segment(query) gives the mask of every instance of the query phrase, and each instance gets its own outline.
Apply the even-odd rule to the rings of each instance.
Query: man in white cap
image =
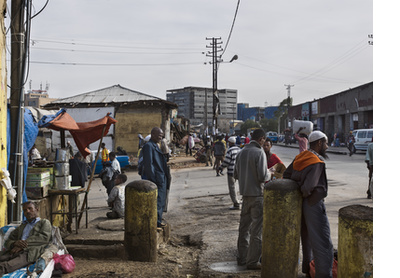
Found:
[[[295,158],[284,173],[282,177],[292,179],[298,183],[303,196],[301,237],[303,254],[302,272],[309,276],[310,268],[310,263],[314,258],[315,262],[315,277],[332,277],[333,253],[333,247],[330,234],[330,227],[324,203],[324,199],[327,195],[328,188],[325,163],[323,158],[327,158],[326,151],[328,148],[327,136],[321,131],[313,131],[309,136],[310,149],[302,152],[298,155]]]
[[[220,168],[221,174],[223,169],[223,168],[227,168],[227,176],[229,192],[233,205],[233,206],[229,208],[232,210],[239,210],[240,208],[240,204],[237,198],[235,187],[234,170],[236,158],[237,154],[240,152],[240,148],[236,145],[236,137],[233,137],[233,136],[228,138],[229,147],[224,160]]]

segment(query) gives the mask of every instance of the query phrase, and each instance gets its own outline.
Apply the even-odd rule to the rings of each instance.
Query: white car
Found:
[[[366,151],[368,147],[368,144],[372,142],[373,134],[373,129],[358,129],[353,131],[353,135],[355,139],[355,141],[353,147],[353,151],[355,154],[357,150],[359,150]]]

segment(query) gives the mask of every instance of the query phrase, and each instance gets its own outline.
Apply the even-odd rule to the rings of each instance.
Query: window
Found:
[[[366,131],[359,131],[358,134],[358,138],[366,138]]]

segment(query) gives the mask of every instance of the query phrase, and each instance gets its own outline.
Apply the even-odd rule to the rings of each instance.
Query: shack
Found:
[[[138,133],[144,137],[148,135],[153,127],[159,127],[163,129],[166,139],[171,142],[173,138],[171,127],[172,118],[178,108],[177,104],[146,94],[123,87],[119,84],[113,86],[57,100],[45,105],[43,109],[58,110],[62,108],[78,122],[85,122],[97,119],[109,113],[118,122],[110,128],[108,135],[103,138],[103,141],[109,150],[115,150],[120,147],[130,154],[134,154],[138,153],[139,141]],[[66,131],[66,139],[73,137]],[[73,145],[75,151],[77,151],[76,145]],[[98,145],[95,141],[94,145]]]

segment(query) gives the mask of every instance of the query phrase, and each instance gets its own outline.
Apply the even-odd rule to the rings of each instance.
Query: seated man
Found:
[[[112,208],[112,211],[106,214],[108,218],[113,219],[122,218],[124,217],[125,207],[125,183],[128,177],[124,174],[120,174],[116,177],[115,181],[115,185],[111,191],[107,200],[108,204],[108,206]]]
[[[9,237],[6,241],[4,246],[6,250],[0,252],[0,275],[12,272],[35,262],[41,255],[44,251],[45,247],[50,243],[52,226],[50,222],[46,219],[41,219],[38,216],[38,204],[31,201],[23,203],[23,212],[26,218],[21,225],[11,232]]]

